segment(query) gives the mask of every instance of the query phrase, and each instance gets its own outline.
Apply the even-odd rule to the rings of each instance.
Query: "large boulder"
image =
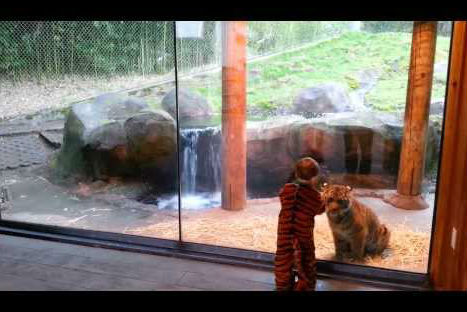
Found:
[[[398,156],[400,152],[400,144],[402,136],[403,121],[394,115],[388,114],[361,113],[350,113],[334,114],[322,119],[301,122],[294,125],[295,144],[291,152],[297,157],[308,155],[314,157],[332,172],[360,173],[365,174],[372,173],[397,174],[398,166]]]
[[[295,146],[295,142],[291,142],[293,126],[303,118],[295,118],[291,116],[274,119],[269,121],[249,123],[247,129],[247,188],[251,196],[270,196],[275,194],[283,183],[285,183],[293,168],[294,162],[297,159],[292,151]]]
[[[187,89],[183,88],[178,88],[178,99],[179,115],[180,119],[199,119],[208,118],[213,115],[212,109],[209,103],[206,99],[199,95]],[[166,94],[162,100],[161,104],[163,109],[170,113],[172,117],[176,118],[176,104],[175,89],[173,89]]]
[[[129,167],[127,141],[126,135],[121,121],[110,121],[112,122],[105,123],[91,130],[86,140],[87,142],[77,153],[83,155],[84,160],[89,166],[88,175],[89,174],[98,179],[104,178],[108,176],[119,176],[128,174],[132,171],[130,165]]]
[[[316,159],[325,171],[334,174],[348,174],[357,175],[364,178],[359,179],[360,187],[379,187],[384,184],[386,188],[396,186],[403,129],[403,121],[400,116],[392,114],[361,113],[344,113],[328,114],[325,118],[315,119],[302,119],[278,121],[264,123],[260,126],[250,126],[247,131],[248,153],[247,171],[248,189],[252,194],[275,194],[287,179],[291,172],[294,164],[301,157],[310,156]],[[431,168],[437,161],[437,154],[439,150],[439,141],[433,123],[429,123],[426,168]],[[384,182],[380,181],[382,177],[388,177]]]
[[[294,100],[293,103],[292,112],[307,117],[322,113],[332,113],[353,111],[351,100],[347,92],[347,90],[343,85],[336,83],[324,83],[302,90]]]
[[[176,156],[176,134],[175,121],[168,113],[161,110],[150,110],[147,104],[141,99],[111,94],[96,97],[93,101],[74,104],[71,108],[65,124],[63,145],[57,159],[57,166],[61,173],[66,175],[75,174],[82,174],[97,179],[104,179],[111,176],[132,176],[139,175],[143,172],[150,172],[155,175],[163,176],[167,166]],[[148,167],[156,171],[144,171]],[[157,172],[158,168],[161,173]]]
[[[77,173],[86,173],[89,168],[86,159],[86,149],[91,152],[96,151],[113,154],[113,151],[120,150],[125,144],[121,130],[123,122],[132,115],[140,111],[148,108],[147,104],[143,101],[139,99],[115,94],[104,94],[91,101],[77,103],[72,106],[68,115],[65,123],[63,145],[58,156],[58,167],[62,173],[66,174]]]
[[[177,132],[175,126],[175,120],[166,112],[160,110],[158,111],[149,111],[140,113],[126,120],[124,127],[128,142],[128,147],[131,159],[142,168],[154,167],[161,168],[165,168],[172,160],[177,148]]]

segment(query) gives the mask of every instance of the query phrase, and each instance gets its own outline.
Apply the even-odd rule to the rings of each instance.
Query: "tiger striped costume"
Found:
[[[279,194],[281,202],[281,210],[279,216],[277,243],[277,248],[275,256],[275,278],[276,290],[314,290],[316,285],[316,267],[315,250],[313,234],[314,224],[314,216],[324,212],[324,206],[319,193],[309,185],[301,185],[297,183],[286,183]],[[294,266],[298,273],[298,281],[295,283]]]

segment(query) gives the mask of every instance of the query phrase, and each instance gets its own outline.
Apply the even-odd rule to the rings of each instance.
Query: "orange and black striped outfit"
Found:
[[[277,248],[275,258],[275,276],[276,290],[314,290],[316,285],[316,267],[315,250],[313,234],[314,224],[314,216],[324,212],[324,206],[319,193],[310,186],[293,183],[287,183],[282,189],[280,193],[281,209],[279,216],[277,243]],[[295,277],[293,272],[294,266],[298,273],[298,281],[295,283]]]

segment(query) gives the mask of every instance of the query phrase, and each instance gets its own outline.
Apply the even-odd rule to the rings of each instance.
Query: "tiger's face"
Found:
[[[349,211],[350,207],[350,193],[352,189],[350,186],[344,185],[330,185],[324,182],[321,195],[323,200],[325,204],[325,210],[328,216],[332,219],[337,219],[341,218]]]

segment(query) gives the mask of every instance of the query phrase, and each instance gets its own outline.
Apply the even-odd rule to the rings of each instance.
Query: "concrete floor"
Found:
[[[269,291],[274,290],[274,276],[272,272],[263,271],[228,265],[217,264],[174,258],[82,246],[10,236],[0,235],[0,290],[7,291],[101,291],[105,290],[148,291],[193,291],[197,290],[238,291]],[[318,281],[317,291],[366,291],[389,290],[355,283],[327,279]]]

